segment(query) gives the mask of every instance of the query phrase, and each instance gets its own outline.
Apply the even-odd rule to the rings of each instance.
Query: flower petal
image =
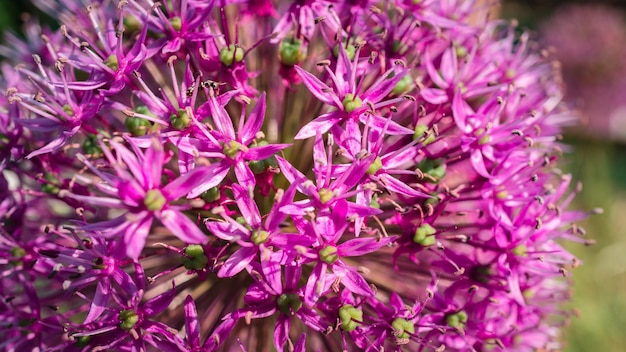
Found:
[[[218,273],[218,277],[222,278],[234,276],[243,270],[253,260],[255,256],[258,251],[258,247],[241,247],[229,257],[220,269]]]
[[[160,212],[156,213],[157,217],[163,224],[167,228],[177,237],[186,243],[195,244],[202,244],[208,242],[208,238],[198,227],[195,223],[182,213],[175,210],[167,209]]]

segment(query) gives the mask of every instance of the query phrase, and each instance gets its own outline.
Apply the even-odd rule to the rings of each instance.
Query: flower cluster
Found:
[[[201,1],[99,0],[85,8],[75,0],[39,0],[40,8],[63,23],[55,32],[27,22],[25,43],[11,35],[0,52],[8,58],[1,68],[6,95],[0,98],[0,340],[0,349],[8,351],[384,351],[527,351],[559,349],[560,330],[572,314],[562,306],[569,296],[568,270],[579,262],[559,245],[559,239],[586,242],[575,222],[588,214],[565,209],[574,197],[569,177],[554,166],[561,152],[560,129],[574,120],[562,104],[558,72],[512,24],[489,20],[488,8],[471,0],[332,1],[328,0],[266,1],[238,0]]]

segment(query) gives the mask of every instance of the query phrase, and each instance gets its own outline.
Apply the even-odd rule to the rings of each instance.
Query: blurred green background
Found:
[[[521,29],[533,31],[535,39],[553,47],[554,57],[559,58],[558,49],[565,42],[569,47],[562,49],[561,64],[564,70],[568,102],[580,112],[581,125],[566,132],[565,142],[573,148],[562,159],[562,168],[585,185],[576,199],[575,207],[582,209],[604,208],[604,214],[593,216],[580,224],[597,244],[588,247],[580,244],[568,243],[567,247],[585,263],[572,272],[574,282],[572,307],[580,312],[580,317],[573,318],[564,338],[567,352],[594,351],[621,352],[626,350],[626,334],[622,331],[626,325],[626,237],[621,233],[626,226],[626,123],[622,124],[620,118],[626,115],[626,68],[622,75],[621,66],[626,67],[626,54],[622,56],[620,51],[626,40],[626,1],[561,1],[547,0],[519,1],[505,0],[502,5],[493,9],[500,17],[519,20]],[[2,1],[0,15],[0,31],[10,30],[18,31],[22,22],[20,14],[24,12],[38,13],[27,1]],[[594,26],[597,33],[582,33],[575,29],[553,27],[564,22],[572,22],[584,31]],[[540,38],[554,37],[550,43]],[[560,30],[561,34],[553,35]],[[56,26],[49,20],[51,26]]]

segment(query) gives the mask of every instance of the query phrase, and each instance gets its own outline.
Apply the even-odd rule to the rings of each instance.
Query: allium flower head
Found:
[[[588,214],[566,209],[574,196],[570,178],[554,166],[564,147],[560,143],[561,128],[575,120],[563,105],[558,71],[511,24],[489,21],[485,7],[473,1],[194,1],[102,0],[83,8],[78,1],[36,1],[37,5],[63,23],[58,30],[43,29],[33,20],[26,23],[26,43],[11,35],[0,52],[9,61],[2,68],[6,96],[0,99],[0,310],[0,349],[10,351],[506,351],[557,350],[562,344],[560,332],[572,313],[563,307],[569,296],[568,270],[579,262],[561,246],[562,239],[586,243],[576,222]]]

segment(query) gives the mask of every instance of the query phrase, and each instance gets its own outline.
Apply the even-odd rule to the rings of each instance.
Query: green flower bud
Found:
[[[131,310],[124,310],[119,313],[118,319],[120,328],[127,331],[131,330],[136,324],[139,320],[139,317],[135,311]]]
[[[186,269],[191,270],[202,270],[207,266],[209,259],[205,254],[204,249],[201,245],[196,244],[187,246],[184,250],[184,255],[182,259],[182,262]]]
[[[151,123],[147,120],[143,119],[139,117],[134,117],[128,116],[125,121],[125,125],[127,130],[134,136],[143,136],[147,133],[149,128],[151,127]]]
[[[437,231],[429,224],[425,223],[416,229],[413,239],[413,242],[422,246],[426,247],[434,245],[436,243],[436,239],[434,235]]]
[[[175,31],[180,31],[182,27],[182,21],[180,17],[176,16],[172,18],[169,21]]]
[[[259,245],[265,243],[269,238],[270,233],[264,230],[254,230],[252,234],[251,239],[254,244]]]
[[[465,324],[467,323],[468,317],[467,313],[463,311],[459,311],[459,312],[447,315],[446,317],[446,321],[447,325],[451,327],[460,329],[464,328]]]
[[[349,60],[353,60],[355,56],[356,52],[356,48],[352,45],[344,45],[344,48],[347,56]],[[333,49],[333,53],[336,59],[339,57],[339,45],[341,44],[337,44]]]
[[[217,201],[220,197],[220,191],[218,187],[213,187],[204,192],[200,195],[201,198],[207,202],[211,203]]]
[[[146,194],[144,200],[144,204],[148,210],[153,211],[158,211],[162,210],[165,205],[167,201],[159,189],[150,189]]]
[[[113,70],[113,71],[117,71],[119,68],[119,64],[117,56],[115,54],[111,54],[104,62],[106,66]]]
[[[88,346],[94,336],[90,335],[88,336],[84,336],[76,337],[75,340],[75,346],[79,348],[83,348]]]
[[[374,194],[370,202],[370,207],[377,209],[380,209],[380,205],[377,200],[378,198],[378,196]]]
[[[363,319],[363,311],[351,305],[347,304],[342,306],[339,310],[339,318],[341,322],[341,328],[345,331],[350,332],[355,330],[360,324]]]
[[[219,57],[220,61],[226,66],[229,67],[233,65],[233,61],[236,62],[242,62],[244,54],[244,50],[240,47],[233,44],[231,44],[227,47],[225,47],[220,50]]]
[[[403,318],[397,318],[393,320],[391,325],[397,335],[396,336],[401,339],[406,339],[410,338],[410,335],[415,333],[415,328],[414,324],[407,320]]]
[[[467,56],[468,52],[467,48],[464,47],[464,46],[456,44],[455,47],[455,52],[458,59],[463,59]]]
[[[320,201],[322,204],[326,204],[327,203],[333,199],[334,195],[333,191],[327,188],[321,188],[319,192]]]
[[[353,95],[355,94],[347,93],[342,102],[344,109],[345,112],[349,113],[359,108],[363,105],[363,103],[362,99],[357,96]]]
[[[95,258],[92,262],[92,269],[101,270],[106,268],[106,266],[104,263],[104,259],[101,257],[97,257],[99,258]]]
[[[26,254],[26,250],[20,247],[12,247],[10,250],[11,256],[16,259],[20,259],[24,257]]]
[[[63,107],[63,111],[68,115],[70,116],[74,116],[75,114],[75,113],[72,108],[69,104],[65,104]]]
[[[526,245],[522,244],[517,246],[512,249],[512,253],[518,256],[523,257],[527,256],[527,249]]]
[[[240,143],[236,141],[232,141],[225,143],[223,147],[223,153],[230,158],[233,159],[238,153],[240,151],[243,149],[243,145]]]
[[[321,260],[331,265],[335,263],[339,258],[338,254],[337,253],[337,247],[330,245],[326,245],[319,253],[320,257],[320,261]]]
[[[280,62],[284,65],[289,66],[293,66],[301,62],[305,59],[307,54],[301,40],[294,39],[292,40],[283,40],[280,45],[279,52],[279,56]]]
[[[407,74],[397,83],[396,84],[391,92],[392,95],[400,95],[412,89],[414,85],[413,79],[412,79],[411,75]]]
[[[425,174],[427,174],[438,180],[442,179],[446,174],[446,168],[441,159],[425,159],[418,164],[418,168]]]
[[[133,33],[139,31],[142,27],[142,22],[140,21],[135,17],[131,15],[130,15],[123,18],[124,32],[127,33]]]
[[[513,69],[510,68],[505,71],[505,77],[510,80],[514,79],[516,75],[516,73],[514,69]]]
[[[191,123],[191,119],[187,113],[185,109],[179,109],[176,114],[172,114],[170,117],[170,122],[173,128],[180,131],[185,129],[189,127]]]
[[[414,131],[413,140],[416,140],[420,142],[424,146],[426,146],[432,143],[436,138],[434,133],[427,125],[423,124],[417,124],[415,127]]]
[[[94,155],[102,153],[102,150],[99,145],[97,141],[97,136],[92,134],[89,134],[83,142],[82,146],[82,150],[87,154],[92,155]]]
[[[477,265],[472,267],[471,267],[469,271],[469,276],[472,280],[485,284],[488,282],[492,274],[491,266],[487,265]]]
[[[51,173],[47,173],[44,175],[44,179],[49,182],[42,184],[41,188],[42,192],[44,192],[50,194],[57,194],[60,190],[59,185],[61,184],[57,178]]]
[[[286,315],[294,315],[303,305],[299,298],[298,294],[281,294],[277,299],[277,305],[280,312]]]
[[[377,157],[368,168],[366,172],[371,175],[375,175],[379,170],[383,168],[382,162],[380,157]]]

